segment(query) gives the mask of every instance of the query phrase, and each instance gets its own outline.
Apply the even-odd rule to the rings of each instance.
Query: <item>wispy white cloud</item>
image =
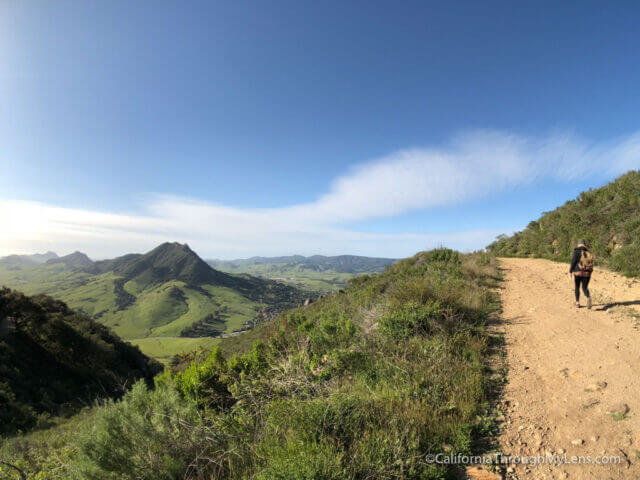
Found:
[[[327,194],[312,204],[293,207],[293,211],[303,211],[317,220],[329,219],[338,222],[394,215],[412,210],[457,204],[495,192],[546,179],[572,181],[595,174],[614,175],[640,166],[640,133],[604,145],[586,141],[570,134],[554,134],[538,139],[505,132],[481,130],[455,136],[449,144],[438,148],[421,148],[400,151],[381,159],[355,167],[352,171],[336,180]]]
[[[186,241],[204,256],[233,257],[257,254],[268,255],[291,253],[355,253],[373,255],[403,256],[418,250],[439,245],[468,249],[484,246],[500,231],[468,231],[461,224],[459,231],[446,233],[363,233],[349,228],[349,222],[393,216],[416,210],[460,204],[494,193],[549,180],[574,181],[596,175],[610,177],[640,166],[640,133],[605,143],[594,143],[564,132],[536,139],[506,132],[481,130],[456,136],[448,144],[438,147],[403,150],[383,158],[356,166],[333,182],[327,192],[311,203],[266,209],[260,208],[242,209],[165,195],[149,196],[142,215],[126,215],[67,208],[16,200],[0,201],[0,254],[52,249],[62,252],[81,249],[96,257],[108,257],[131,251],[143,251],[165,240]]]

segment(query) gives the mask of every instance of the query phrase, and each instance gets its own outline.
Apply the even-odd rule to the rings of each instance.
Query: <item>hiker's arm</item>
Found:
[[[570,267],[569,273],[573,273],[576,270],[577,264],[579,260],[579,252],[578,250],[574,250],[572,259]]]

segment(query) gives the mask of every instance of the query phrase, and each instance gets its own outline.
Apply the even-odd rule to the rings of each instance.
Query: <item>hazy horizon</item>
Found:
[[[326,255],[318,254],[304,255],[297,253],[293,253],[285,255],[264,256],[258,255],[253,255],[245,257],[227,258],[217,258],[200,255],[197,250],[191,249],[200,257],[206,261],[213,261],[230,262],[238,260],[248,260],[254,258],[267,258],[288,257],[301,256],[307,258],[317,255],[329,257],[338,256],[359,256],[373,258],[379,258],[397,260],[396,258],[390,257],[373,257],[347,253],[335,255]],[[72,251],[66,251],[62,253],[51,250],[43,251],[14,252],[0,255],[0,259],[13,255],[24,256],[53,253],[59,257],[63,257],[78,252],[85,254],[87,253],[76,249]],[[115,256],[120,256],[128,254],[144,254],[149,252],[147,251],[127,251]],[[86,255],[93,261],[109,260],[116,257],[109,257],[97,258]],[[170,240],[161,243],[176,243]]]

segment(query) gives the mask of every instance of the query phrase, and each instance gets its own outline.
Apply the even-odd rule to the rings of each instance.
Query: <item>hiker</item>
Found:
[[[584,239],[580,239],[577,246],[574,250],[569,273],[574,276],[575,291],[576,307],[580,308],[580,287],[582,287],[583,292],[587,300],[587,307],[590,309],[592,305],[588,286],[592,272],[593,272],[594,260],[592,253],[588,250]]]

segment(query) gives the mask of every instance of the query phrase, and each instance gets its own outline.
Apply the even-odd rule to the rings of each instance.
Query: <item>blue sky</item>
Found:
[[[497,233],[514,231],[588,187],[602,185],[627,169],[640,167],[640,94],[639,4],[635,2],[443,2],[157,1],[26,1],[0,2],[0,221],[0,254],[52,249],[64,254],[79,248],[98,258],[147,249],[164,240],[186,241],[205,257],[229,258],[256,255],[336,253],[403,256],[440,244],[466,249],[484,247]]]

